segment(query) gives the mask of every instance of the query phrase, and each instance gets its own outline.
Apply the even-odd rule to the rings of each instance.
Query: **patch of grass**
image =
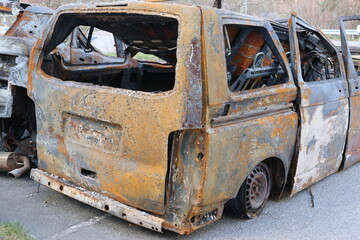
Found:
[[[152,54],[147,54],[140,52],[138,52],[134,57],[134,59],[141,61],[148,61],[153,62],[166,63],[165,61],[158,57]],[[103,53],[104,55],[112,57],[117,57],[116,51],[111,53]]]
[[[165,63],[165,61],[161,59],[156,56],[151,54],[147,54],[140,52],[138,52],[134,57],[134,59],[141,61],[149,61],[154,62]]]
[[[8,222],[0,222],[0,240],[34,240],[34,238],[30,237],[26,232],[22,226],[18,223]]]
[[[115,52],[111,52],[109,53],[103,53],[104,55],[112,57],[117,57],[117,53]]]

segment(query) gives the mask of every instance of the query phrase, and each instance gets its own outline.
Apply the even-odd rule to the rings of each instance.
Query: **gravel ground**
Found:
[[[40,186],[26,176],[18,180],[8,179],[4,173],[0,173],[0,221],[19,221],[35,239],[105,239],[109,240],[116,239],[166,239],[170,238],[177,239],[320,239],[360,239],[360,163],[349,169],[335,174],[312,186],[315,206],[311,208],[311,199],[308,191],[303,191],[291,198],[286,198],[280,201],[270,201],[260,217],[252,220],[239,220],[225,214],[220,220],[195,232],[188,236],[181,236],[171,232],[158,233],[136,226],[67,197],[44,186]]]

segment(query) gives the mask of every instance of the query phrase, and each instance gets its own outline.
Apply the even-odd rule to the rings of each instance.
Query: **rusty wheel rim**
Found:
[[[266,202],[269,197],[270,193],[270,181],[269,183],[270,174],[269,170],[267,166],[263,164],[258,164],[253,170],[248,177],[246,181],[245,201],[246,205],[247,212],[254,210],[261,208],[264,203]]]

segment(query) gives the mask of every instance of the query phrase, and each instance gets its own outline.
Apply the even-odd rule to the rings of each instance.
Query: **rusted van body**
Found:
[[[285,191],[294,194],[338,170],[342,162],[348,129],[349,113],[349,96],[344,66],[339,53],[323,34],[293,15],[287,26],[228,11],[201,6],[143,2],[131,2],[118,5],[108,4],[89,6],[76,5],[62,8],[56,12],[31,54],[28,93],[36,104],[38,169],[32,169],[31,178],[59,192],[131,222],[156,231],[167,229],[182,234],[189,233],[220,218],[225,207],[238,216],[255,217],[260,213],[269,197],[278,198]],[[104,54],[91,44],[93,32],[98,30],[112,33],[116,50],[112,56]],[[78,50],[65,53],[61,47],[65,41],[73,41]],[[73,31],[82,31],[84,39],[70,39]],[[143,61],[138,59],[140,54],[151,55],[151,60]]]

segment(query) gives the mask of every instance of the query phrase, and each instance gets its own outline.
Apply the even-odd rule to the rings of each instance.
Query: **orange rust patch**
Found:
[[[273,138],[277,137],[284,138],[284,130],[281,128],[274,128],[271,133],[270,136]]]
[[[58,139],[58,151],[67,157],[69,157],[69,155],[67,151],[65,143],[63,137],[60,135],[56,135]]]

